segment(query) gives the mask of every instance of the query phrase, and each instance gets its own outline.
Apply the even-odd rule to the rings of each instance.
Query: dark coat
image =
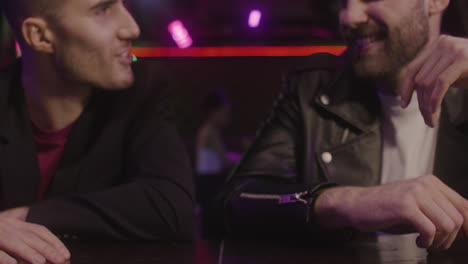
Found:
[[[158,240],[191,239],[193,234],[193,215],[194,195],[191,166],[185,149],[178,136],[167,110],[166,103],[165,86],[157,72],[144,73],[145,65],[137,65],[136,84],[129,89],[120,91],[105,91],[96,89],[84,111],[75,124],[70,134],[56,172],[48,188],[43,202],[36,203],[39,179],[39,172],[30,119],[26,110],[24,95],[20,80],[20,62],[0,73],[0,205],[2,210],[22,206],[31,206],[27,221],[44,225],[61,237],[131,240]]]

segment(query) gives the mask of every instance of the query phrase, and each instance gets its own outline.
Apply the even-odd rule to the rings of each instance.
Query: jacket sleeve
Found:
[[[304,148],[303,144],[304,130],[300,100],[296,86],[300,79],[298,75],[294,78],[286,79],[283,91],[275,105],[271,115],[259,131],[253,143],[229,179],[226,186],[216,204],[218,211],[224,211],[224,227],[229,232],[237,234],[241,233],[277,235],[303,235],[311,231],[316,231],[320,228],[313,224],[313,217],[311,208],[317,194],[323,189],[332,186],[326,182],[315,184],[305,184],[303,178],[303,166]]]
[[[82,194],[78,194],[55,198],[33,205],[30,210],[27,221],[44,225],[60,236],[83,239],[144,240],[192,240],[194,231],[194,191],[191,166],[184,146],[168,114],[164,103],[160,101],[151,101],[139,110],[126,137],[129,138],[125,159],[124,173],[127,180],[122,184],[100,191]]]

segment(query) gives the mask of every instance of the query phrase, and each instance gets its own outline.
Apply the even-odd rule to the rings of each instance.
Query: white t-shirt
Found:
[[[381,174],[381,184],[419,177],[424,175],[431,174],[433,170],[438,128],[431,128],[425,124],[419,109],[417,97],[415,92],[408,107],[404,110],[400,105],[400,97],[383,95],[380,96],[383,113],[382,127],[383,137],[382,169]]]

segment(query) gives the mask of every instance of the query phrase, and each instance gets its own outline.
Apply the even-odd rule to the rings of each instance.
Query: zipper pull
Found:
[[[302,199],[302,196],[304,196],[308,194],[308,192],[303,192],[301,193],[294,193],[290,194],[280,195],[279,202],[279,204],[287,204],[301,202],[305,204],[309,203],[306,200]]]

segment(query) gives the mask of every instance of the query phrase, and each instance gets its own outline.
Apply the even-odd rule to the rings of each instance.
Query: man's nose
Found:
[[[340,12],[340,24],[347,27],[352,28],[356,28],[357,26],[368,22],[369,18],[367,11],[367,4],[361,0],[347,0],[345,4],[341,7]]]
[[[140,28],[137,23],[133,17],[128,11],[125,7],[125,9],[123,13],[123,21],[122,26],[119,31],[118,33],[120,38],[124,40],[133,40],[137,39],[140,35]]]

